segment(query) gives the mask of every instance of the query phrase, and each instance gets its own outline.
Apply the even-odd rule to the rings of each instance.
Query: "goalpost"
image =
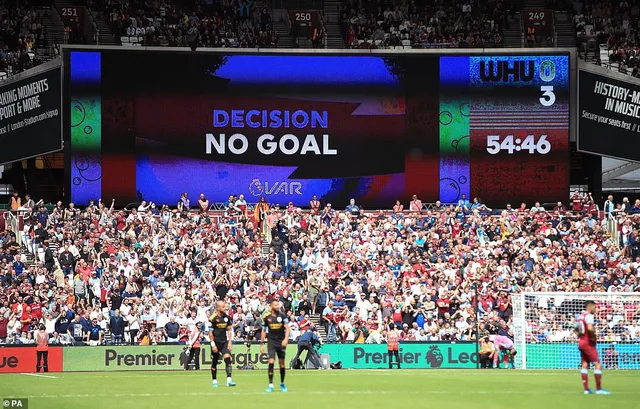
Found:
[[[577,318],[584,309],[585,301],[590,300],[596,302],[595,327],[598,339],[597,346],[604,369],[640,369],[640,293],[571,293],[561,292],[551,293],[526,293],[512,294],[514,341],[518,353],[515,358],[516,368],[527,369],[578,369],[581,363],[576,334],[574,330]]]

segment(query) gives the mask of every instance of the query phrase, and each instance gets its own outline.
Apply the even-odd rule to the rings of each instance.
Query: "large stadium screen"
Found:
[[[34,69],[15,75],[0,85],[0,147],[0,164],[14,162],[44,154],[59,151],[63,149],[61,103],[61,75],[60,60],[47,63]]]
[[[81,204],[98,198],[134,201],[142,198],[159,203],[175,204],[183,191],[193,196],[203,193],[213,202],[224,202],[230,194],[244,194],[249,203],[264,195],[270,203],[307,205],[312,196],[341,207],[352,197],[365,206],[391,207],[395,200],[407,200],[416,193],[423,201],[455,202],[464,194],[469,198],[478,196],[490,205],[517,200],[549,202],[566,199],[568,192],[569,54],[545,55],[438,54],[426,53],[388,54],[309,54],[187,52],[140,50],[69,50],[65,53],[67,105],[71,163],[69,179],[72,201]]]
[[[585,63],[580,66],[579,74],[578,109],[579,115],[578,126],[578,150],[586,152],[627,160],[640,161],[640,82],[626,74],[621,74],[605,68]]]

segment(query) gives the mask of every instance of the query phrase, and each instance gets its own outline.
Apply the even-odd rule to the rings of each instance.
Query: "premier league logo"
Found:
[[[263,186],[259,179],[255,178],[256,179],[253,179],[249,186],[249,190],[252,195],[255,196],[260,196],[263,194],[264,190]]]
[[[441,366],[444,360],[443,356],[437,345],[432,345],[426,355],[426,359],[427,363],[432,367],[430,368],[437,368]]]
[[[186,347],[185,349],[183,349],[179,356],[180,367],[184,367],[188,360],[188,355],[186,351]]]

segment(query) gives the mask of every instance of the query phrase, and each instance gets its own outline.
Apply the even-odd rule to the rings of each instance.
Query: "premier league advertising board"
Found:
[[[184,191],[193,197],[203,193],[213,202],[224,202],[230,194],[244,194],[249,203],[264,197],[271,203],[306,205],[313,196],[342,207],[353,197],[363,206],[389,207],[397,200],[407,201],[414,193],[424,201],[456,202],[462,195],[480,197],[488,204],[504,203],[517,196],[524,200],[563,201],[568,193],[569,54],[521,55],[409,53],[401,54],[303,54],[203,52],[116,49],[112,50],[65,49],[65,102],[69,108],[65,126],[70,145],[69,187],[72,201],[81,205],[99,198],[131,202],[139,198],[173,205]]]

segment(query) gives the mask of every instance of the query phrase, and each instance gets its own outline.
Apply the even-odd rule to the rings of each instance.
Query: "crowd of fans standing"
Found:
[[[510,334],[513,316],[510,295],[517,292],[544,291],[639,292],[638,272],[640,265],[638,220],[640,204],[606,202],[602,209],[620,220],[620,241],[607,233],[592,197],[575,194],[568,210],[560,203],[553,209],[544,209],[540,204],[511,206],[500,212],[492,211],[477,200],[448,205],[438,203],[426,212],[417,197],[406,208],[398,201],[391,211],[366,211],[353,201],[339,212],[330,205],[311,200],[308,211],[290,205],[280,210],[264,202],[252,209],[241,196],[228,199],[225,212],[208,212],[209,204],[203,196],[192,207],[186,193],[175,210],[144,202],[130,210],[116,209],[115,203],[93,203],[83,209],[58,203],[50,211],[29,198],[19,204],[30,209],[20,243],[11,229],[0,233],[0,342],[31,343],[35,326],[43,322],[53,342],[70,343],[132,342],[145,344],[185,340],[193,326],[206,325],[215,300],[228,301],[237,340],[249,340],[257,334],[268,302],[279,299],[292,322],[294,339],[318,313],[327,331],[327,342],[382,342],[382,328],[391,323],[402,329],[403,340],[472,340],[488,334]],[[640,311],[632,309],[614,327],[602,327],[601,337],[638,339],[640,335]],[[556,326],[534,324],[528,331],[533,340],[555,340],[573,316]],[[479,335],[474,324],[476,304],[480,316]],[[29,252],[37,258],[32,266],[27,259]]]
[[[342,31],[346,39],[347,47],[356,48],[407,46],[414,48],[490,47],[502,44],[502,30],[509,24],[508,15],[511,11],[506,2],[502,0],[486,2],[473,2],[466,0],[447,1],[433,4],[421,1],[408,1],[404,0],[380,1],[366,0],[368,1],[347,1],[341,15]]]
[[[270,9],[265,5],[257,4],[252,0],[232,0],[187,2],[183,1],[139,1],[123,2],[108,0],[96,0],[94,4],[109,22],[115,34],[119,36],[141,39],[140,43],[147,46],[171,46],[247,48],[269,48],[277,46],[277,38],[272,26]]]
[[[36,49],[47,46],[47,32],[32,3],[28,1],[20,2],[9,0],[1,0],[0,5],[0,70],[7,76],[21,72],[39,64],[39,60],[35,53]]]

